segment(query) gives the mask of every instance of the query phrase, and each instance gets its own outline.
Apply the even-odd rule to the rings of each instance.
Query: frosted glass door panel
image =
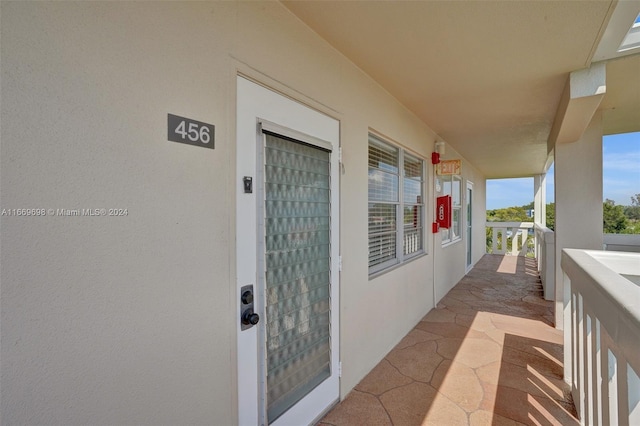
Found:
[[[301,143],[266,133],[264,158],[265,200],[265,258],[267,406],[267,421],[273,421],[330,376],[330,152]]]

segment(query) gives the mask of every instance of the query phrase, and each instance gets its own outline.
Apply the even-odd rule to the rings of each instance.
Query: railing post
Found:
[[[502,228],[501,240],[502,248],[501,253],[506,255],[508,247],[507,242],[507,230],[506,228]]]

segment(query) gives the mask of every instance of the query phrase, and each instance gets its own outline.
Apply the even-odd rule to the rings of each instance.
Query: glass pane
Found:
[[[403,247],[404,253],[405,255],[416,252],[422,249],[422,222],[423,206],[413,205],[415,206],[404,206],[404,224]]]
[[[404,165],[405,177],[410,178],[414,178],[422,180],[423,161],[405,153],[404,158]]]
[[[451,240],[451,234],[450,229],[445,228],[441,228],[440,232],[442,241],[443,243]]]
[[[369,234],[374,234],[382,232],[396,231],[396,204],[379,204],[369,203]]]
[[[451,238],[453,239],[457,238],[461,236],[461,222],[460,224],[461,209],[459,208],[453,208],[452,211],[452,219]]]
[[[384,201],[395,202],[399,201],[399,176],[381,170],[369,169],[368,180],[368,196],[370,201]]]
[[[422,182],[414,180],[405,178],[404,181],[404,190],[403,199],[405,203],[418,204],[422,204]]]
[[[265,254],[267,385],[267,414],[269,422],[273,421],[330,376],[330,175],[330,154],[325,151],[266,134],[265,159]]]
[[[458,178],[453,177],[452,182],[452,204],[455,205],[460,206],[461,204],[461,180]]]
[[[368,254],[369,260],[369,267],[377,265],[396,258],[396,232],[391,232],[389,233],[381,234],[373,236],[369,235],[369,250]]]
[[[406,230],[409,227],[417,228],[422,226],[422,206],[418,205],[404,205],[404,226]]]
[[[393,173],[398,174],[398,164],[399,158],[398,153],[398,149],[383,142],[371,135],[369,135],[369,167],[372,168],[383,170]]]
[[[467,230],[466,228],[467,252],[467,266],[471,266],[472,262],[472,204],[473,196],[471,188],[467,188],[467,213],[466,211],[467,217],[466,222]]]
[[[420,251],[422,248],[422,228],[417,228],[407,232],[406,228],[403,241],[403,247],[405,255],[411,254]]]
[[[443,176],[442,179],[442,194],[445,195],[451,195],[452,193],[451,178],[451,176]]]

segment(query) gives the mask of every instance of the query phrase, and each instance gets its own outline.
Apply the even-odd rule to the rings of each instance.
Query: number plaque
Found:
[[[178,116],[172,114],[168,114],[168,140],[171,141],[214,149],[215,129],[214,125]]]

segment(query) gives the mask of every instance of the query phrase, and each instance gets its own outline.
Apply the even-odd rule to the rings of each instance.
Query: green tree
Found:
[[[620,205],[615,205],[614,201],[607,198],[603,204],[603,227],[604,233],[623,233],[626,229],[628,225],[628,218],[625,216],[624,207]]]
[[[640,194],[635,194],[635,196],[631,197],[631,206],[624,206],[624,213],[628,219],[636,221],[640,219]]]
[[[530,210],[534,209],[534,201],[533,201],[528,204],[521,207],[526,211],[526,210]]]
[[[548,203],[546,206],[546,227],[552,230],[555,230],[555,203]]]
[[[492,222],[531,222],[533,219],[527,216],[527,211],[534,209],[534,202],[529,203],[529,204],[518,207],[513,207],[491,210],[487,210],[487,221]],[[546,206],[546,227],[554,231],[555,223],[555,203],[548,203]]]
[[[510,207],[506,208],[491,210],[487,211],[487,221],[494,222],[526,222],[532,220],[527,215],[526,210],[522,207]]]

